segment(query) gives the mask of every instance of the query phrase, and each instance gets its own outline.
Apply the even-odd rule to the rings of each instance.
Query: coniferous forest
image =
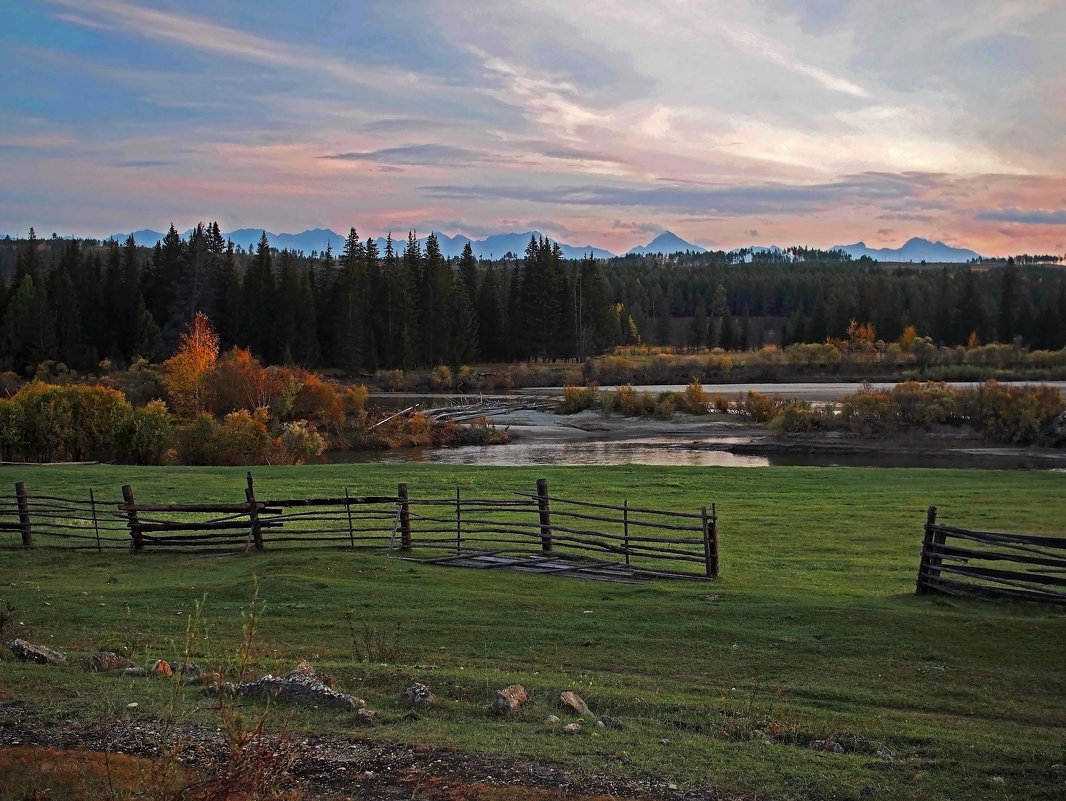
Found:
[[[793,248],[787,253],[722,252],[568,260],[551,240],[531,239],[524,254],[491,261],[476,259],[468,246],[461,258],[446,260],[432,234],[421,244],[413,231],[401,243],[388,238],[383,249],[351,228],[342,252],[304,253],[272,250],[264,236],[253,253],[225,241],[217,223],[197,225],[186,240],[172,227],[162,241],[148,248],[130,238],[123,242],[29,237],[0,241],[0,334],[0,367],[27,376],[40,362],[61,362],[74,370],[91,371],[103,360],[126,365],[139,358],[157,362],[174,353],[180,335],[199,310],[212,320],[223,348],[246,347],[265,364],[292,364],[358,375],[380,370],[545,359],[584,359],[621,344],[735,350],[846,337],[853,320],[884,341],[897,340],[909,328],[943,346],[1001,342],[1037,350],[1066,348],[1066,270],[1059,266],[1014,263],[886,267],[866,259],[854,261],[839,252]]]

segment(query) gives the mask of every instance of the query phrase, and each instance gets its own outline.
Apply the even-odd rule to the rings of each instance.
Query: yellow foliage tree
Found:
[[[163,363],[162,381],[172,408],[181,418],[190,418],[205,410],[208,405],[209,387],[207,377],[216,365],[219,351],[219,336],[205,313],[198,312],[181,336],[178,352]]]

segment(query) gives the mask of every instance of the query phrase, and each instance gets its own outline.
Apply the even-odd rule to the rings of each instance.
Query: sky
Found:
[[[647,0],[257,0],[5,0],[0,59],[0,232],[96,236],[217,219],[223,230],[260,227],[278,233],[323,227],[369,235],[433,230],[474,237],[535,229],[561,241],[622,252],[668,229],[702,246],[866,244],[886,248],[916,235],[992,255],[1066,252],[1066,4],[1060,0]]]

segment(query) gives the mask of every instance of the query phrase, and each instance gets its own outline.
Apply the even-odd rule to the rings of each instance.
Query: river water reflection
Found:
[[[426,448],[409,448],[379,451],[332,451],[323,456],[323,461],[334,463],[419,463],[490,466],[520,466],[565,465],[581,466],[638,464],[645,465],[705,467],[833,466],[870,467],[933,467],[987,469],[1062,469],[1062,463],[1028,455],[1023,451],[1012,452],[1008,455],[990,455],[987,449],[973,449],[942,455],[871,452],[846,454],[834,453],[793,453],[751,454],[733,453],[724,449],[733,444],[748,442],[748,438],[716,438],[712,440],[695,440],[666,437],[611,441],[549,442],[518,441],[507,445],[432,449]]]

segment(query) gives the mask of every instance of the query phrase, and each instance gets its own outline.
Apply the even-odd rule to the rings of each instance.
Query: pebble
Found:
[[[132,702],[127,704],[127,709],[134,709],[138,707],[138,703],[136,702]]]
[[[554,725],[560,723],[560,718],[555,715],[549,715],[544,722],[547,725]]]
[[[580,723],[570,723],[563,727],[563,732],[567,734],[577,734],[581,732],[582,728]]]

